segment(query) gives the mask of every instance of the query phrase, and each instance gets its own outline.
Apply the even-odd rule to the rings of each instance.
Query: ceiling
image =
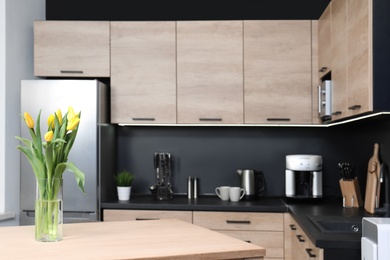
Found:
[[[281,19],[305,19],[314,20],[318,19],[330,1],[331,0],[225,0],[152,0],[141,0],[137,1],[121,0],[46,0],[46,20],[123,20],[127,21],[136,20],[238,20],[245,19],[249,20],[254,19],[268,20]]]

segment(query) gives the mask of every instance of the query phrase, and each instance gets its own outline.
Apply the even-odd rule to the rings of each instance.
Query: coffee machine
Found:
[[[322,198],[322,156],[316,155],[296,154],[298,155],[286,155],[285,188],[286,197],[295,198]]]

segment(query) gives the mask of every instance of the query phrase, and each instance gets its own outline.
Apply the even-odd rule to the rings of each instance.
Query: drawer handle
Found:
[[[229,224],[249,224],[252,223],[248,220],[240,220],[242,221],[238,220],[226,220],[226,223]]]
[[[347,108],[350,110],[357,110],[361,109],[361,105],[354,105]]]
[[[66,74],[83,74],[83,71],[75,70],[60,70],[61,73]]]
[[[298,237],[299,242],[305,242],[305,239],[302,238],[302,235],[296,235],[297,239]]]
[[[132,118],[133,121],[155,121],[155,118]]]
[[[159,218],[135,218],[136,221],[153,220],[159,220]]]
[[[308,248],[306,248],[306,251],[310,258],[315,258],[316,256],[316,255],[312,253],[312,249]]]
[[[318,71],[321,72],[325,72],[327,69],[327,67],[323,67]]]
[[[222,118],[199,118],[199,121],[218,121],[218,122],[222,121]]]
[[[340,115],[343,113],[340,111],[336,111],[331,114],[333,115]]]
[[[296,225],[291,224],[289,225],[291,230],[296,230],[298,229],[294,226]]]
[[[245,242],[250,243],[252,242],[249,240],[245,240]]]
[[[289,121],[292,119],[288,118],[267,118],[267,121]]]

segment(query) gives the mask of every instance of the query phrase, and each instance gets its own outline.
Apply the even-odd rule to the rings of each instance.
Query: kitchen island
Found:
[[[34,226],[0,227],[0,249],[1,259],[111,259],[263,259],[266,252],[264,248],[191,224],[176,219],[167,219],[165,220],[131,221],[117,222],[100,222],[69,224],[63,225],[64,240],[57,242],[36,242],[34,238]]]

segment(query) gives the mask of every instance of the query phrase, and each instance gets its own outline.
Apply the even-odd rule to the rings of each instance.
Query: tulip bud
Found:
[[[58,109],[56,113],[56,115],[58,119],[59,125],[62,125],[62,113],[60,109]]]
[[[55,118],[53,114],[49,115],[47,122],[48,126],[50,127],[48,128],[54,129],[55,125]]]
[[[33,129],[34,127],[34,121],[31,116],[28,112],[25,112],[24,114],[24,118],[26,123],[29,128]]]
[[[75,117],[75,113],[73,109],[73,107],[69,106],[68,109],[67,120],[70,121]]]
[[[53,139],[53,135],[54,135],[53,131],[49,131],[45,133],[47,134],[44,135],[44,139],[48,142],[52,140]]]
[[[81,120],[77,117],[73,117],[70,121],[68,121],[67,129],[68,131],[73,130],[76,128],[80,121]]]

